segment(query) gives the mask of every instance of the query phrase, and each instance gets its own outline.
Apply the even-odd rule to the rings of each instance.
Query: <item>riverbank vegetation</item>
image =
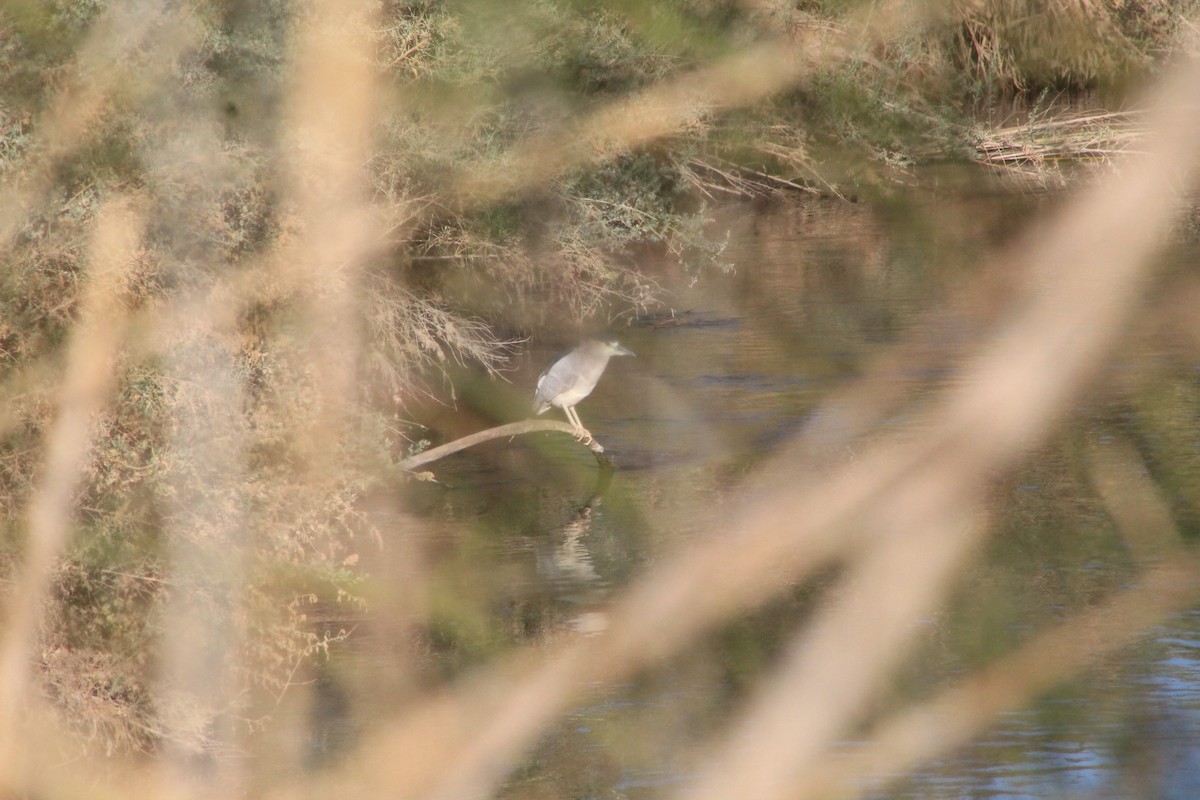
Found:
[[[977,162],[1053,189],[1138,145],[1147,121],[1128,96],[1189,53],[1192,3],[994,0],[971,4],[703,2],[321,2],[298,0],[164,4],[94,0],[0,3],[0,495],[6,628],[0,651],[0,739],[8,791],[55,796],[73,790],[72,778],[39,772],[42,755],[152,756],[203,783],[195,754],[218,760],[262,726],[309,664],[347,631],[312,624],[319,607],[367,608],[373,590],[356,567],[363,549],[380,546],[401,459],[423,445],[413,416],[429,402],[455,407],[468,373],[502,380],[528,338],[562,340],[661,308],[662,286],[640,257],[652,251],[695,279],[730,266],[706,223],[716,203],[813,193],[867,201],[898,196],[928,164]],[[438,637],[425,615],[441,589],[415,556],[403,597],[414,643],[436,652]],[[431,760],[448,781],[491,781],[487,768]],[[445,753],[470,753],[453,729],[445,723]],[[748,590],[727,599],[732,606],[755,602]]]

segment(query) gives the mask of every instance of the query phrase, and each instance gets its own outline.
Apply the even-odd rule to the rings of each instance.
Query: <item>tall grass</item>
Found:
[[[875,431],[854,460],[830,472],[812,464],[813,434],[800,436],[756,469],[733,507],[713,510],[710,534],[650,569],[612,601],[608,629],[502,655],[424,690],[337,765],[316,776],[282,777],[233,758],[286,700],[300,664],[340,636],[308,625],[318,602],[367,603],[356,566],[361,548],[380,543],[380,518],[404,518],[390,493],[406,446],[396,415],[467,361],[497,375],[529,325],[499,307],[572,309],[571,322],[652,307],[658,288],[628,255],[650,241],[684,261],[719,262],[719,251],[697,234],[695,188],[711,187],[728,162],[699,146],[725,121],[937,31],[939,17],[916,3],[854,9],[832,21],[717,6],[746,25],[731,39],[703,37],[694,3],[665,3],[661,15],[571,14],[548,2],[514,14],[509,35],[434,3],[323,2],[176,6],[130,0],[108,4],[83,25],[15,3],[5,9],[8,44],[76,35],[65,52],[45,47],[39,85],[10,126],[0,218],[5,319],[0,320],[5,606],[0,652],[0,781],[10,795],[201,795],[468,797],[494,795],[539,737],[596,683],[620,681],[836,561],[843,582],[788,645],[778,666],[709,745],[705,774],[677,794],[693,798],[856,795],[860,776],[895,774],[964,742],[997,717],[1200,597],[1200,567],[1161,513],[1150,520],[1169,559],[1095,612],[1065,621],[956,687],[875,723],[858,753],[830,760],[838,740],[860,721],[910,646],[921,619],[942,603],[989,533],[983,494],[990,478],[1047,437],[1143,304],[1151,264],[1196,177],[1200,69],[1183,57],[1148,94],[1140,152],[1072,197],[1056,215],[994,258],[979,288],[962,293],[963,314],[991,304],[991,275],[1023,276],[991,333],[926,412],[928,436],[918,443]],[[436,577],[416,553],[389,542],[406,561],[402,628],[423,623]],[[869,432],[892,400],[868,370],[837,402]],[[534,79],[549,64],[572,64],[590,90],[577,96]],[[1112,480],[1133,456],[1105,465],[1107,500],[1120,521],[1134,508]],[[814,164],[792,131],[786,144],[758,143],[784,162]],[[580,41],[625,48],[628,61],[610,64]],[[976,64],[1006,57],[984,47],[967,21]],[[1087,49],[1073,52],[1071,77],[1093,64]],[[1154,486],[1128,485],[1123,490],[1152,497]],[[754,173],[751,158],[727,187]]]

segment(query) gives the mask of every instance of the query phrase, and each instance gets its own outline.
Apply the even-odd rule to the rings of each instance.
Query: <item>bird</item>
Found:
[[[590,441],[592,437],[582,424],[574,407],[591,393],[605,370],[610,358],[614,356],[636,356],[633,352],[620,345],[615,339],[597,340],[586,340],[578,347],[559,359],[539,377],[532,409],[538,416],[553,406],[561,408],[572,426],[576,429],[577,438]]]

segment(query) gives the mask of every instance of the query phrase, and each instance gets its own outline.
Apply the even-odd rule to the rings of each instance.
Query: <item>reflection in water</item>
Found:
[[[597,480],[591,496],[556,533],[553,541],[544,543],[538,547],[536,561],[538,572],[548,584],[559,587],[560,593],[586,608],[566,621],[568,627],[579,634],[595,634],[607,629],[606,616],[600,609],[585,607],[599,604],[607,594],[585,539],[591,531],[595,515],[612,480],[613,468],[601,466],[598,470]]]
[[[576,514],[562,529],[559,534],[560,540],[555,545],[539,548],[537,563],[539,573],[549,582],[583,585],[587,585],[599,580],[590,553],[582,539],[589,531],[592,521],[593,505],[589,504],[580,509]]]

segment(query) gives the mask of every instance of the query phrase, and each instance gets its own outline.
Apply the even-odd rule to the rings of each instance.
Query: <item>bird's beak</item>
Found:
[[[636,354],[632,351],[624,347],[617,343],[615,350],[617,355],[629,356],[636,357]]]

